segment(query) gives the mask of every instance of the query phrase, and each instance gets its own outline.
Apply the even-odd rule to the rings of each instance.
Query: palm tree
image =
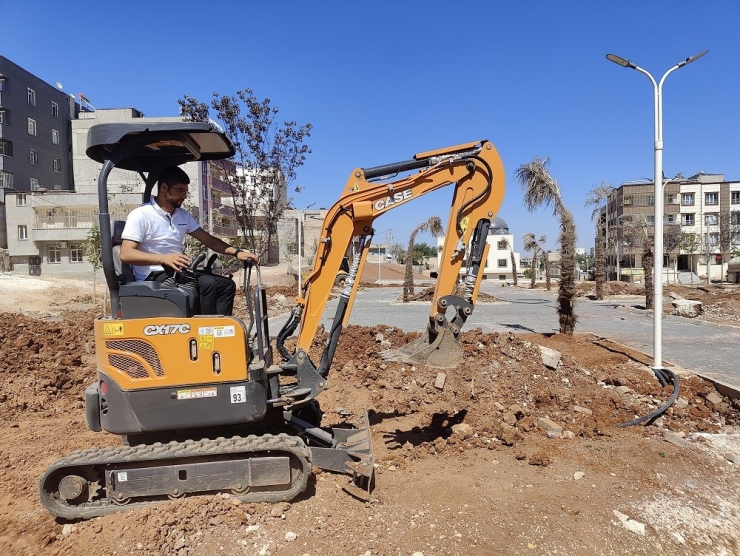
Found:
[[[515,287],[518,286],[517,269],[515,256],[514,252],[513,247],[508,239],[505,239],[507,246],[510,251],[510,256],[512,267],[513,283]]]
[[[441,235],[444,231],[440,217],[436,216],[432,216],[426,221],[416,227],[411,234],[406,255],[405,268],[405,276],[403,286],[403,302],[408,302],[414,294],[413,269],[413,250],[416,237],[418,233],[425,232],[430,233],[435,236]]]
[[[525,251],[532,251],[532,260],[530,270],[530,277],[531,281],[530,286],[532,290],[535,286],[536,274],[538,245],[534,232],[528,232],[523,237],[523,247]]]
[[[575,224],[571,213],[564,205],[560,189],[556,181],[552,178],[547,170],[549,159],[536,158],[530,162],[522,165],[516,170],[515,176],[525,190],[524,199],[525,206],[531,212],[542,206],[553,205],[554,213],[560,217],[561,231],[559,238],[561,249],[561,267],[558,300],[558,309],[560,329],[561,333],[572,335],[574,331],[577,318],[574,308],[576,294],[575,275],[576,262],[575,249],[576,236],[575,231]]]
[[[546,290],[551,292],[551,275],[550,268],[549,251],[546,251],[544,247],[547,241],[546,235],[541,235],[538,241],[540,247],[540,251],[543,261],[544,270],[545,274]]]
[[[584,203],[584,207],[594,207],[591,216],[592,221],[596,218],[597,234],[595,269],[596,297],[598,300],[602,300],[604,296],[604,290],[605,274],[604,276],[605,264],[606,245],[608,234],[608,199],[614,189],[613,185],[602,181],[600,185],[590,190]],[[606,232],[602,231],[600,214],[603,206],[604,207]]]

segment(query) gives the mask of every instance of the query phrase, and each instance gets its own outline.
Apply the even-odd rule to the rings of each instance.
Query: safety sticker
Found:
[[[235,387],[230,387],[230,393],[231,403],[246,403],[246,390],[245,386],[237,386]]]
[[[117,481],[120,482],[127,482],[127,472],[118,472],[116,473]]]
[[[109,324],[103,324],[103,332],[104,336],[124,336],[124,327],[123,323],[113,323]]]
[[[205,350],[214,350],[214,335],[199,335],[199,348]]]
[[[218,338],[223,337],[235,337],[235,326],[222,326],[220,327],[214,327],[214,336]]]
[[[194,399],[206,398],[213,397],[217,397],[217,390],[214,386],[213,388],[208,388],[186,389],[177,391],[177,400]]]

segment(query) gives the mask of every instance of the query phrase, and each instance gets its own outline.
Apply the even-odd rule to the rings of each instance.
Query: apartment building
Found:
[[[513,246],[514,240],[513,236],[510,232],[507,224],[503,219],[496,217],[491,220],[491,224],[486,241],[490,245],[487,259],[483,271],[483,279],[487,280],[491,279],[504,281],[513,280],[513,274],[514,270],[511,263],[511,255],[510,246]],[[518,271],[520,272],[520,253],[514,252],[515,263]],[[437,239],[437,248],[443,247],[445,238],[441,237]],[[438,255],[438,267],[441,261],[441,251]]]
[[[671,272],[689,271],[713,279],[718,279],[724,274],[731,251],[740,249],[740,181],[726,181],[724,174],[712,174],[701,172],[688,178],[679,177],[666,182],[663,190],[664,218],[663,223],[664,243],[663,266],[668,280]],[[642,243],[628,232],[631,225],[644,220],[646,225],[643,231],[651,240],[654,234],[654,185],[649,179],[624,183],[614,190],[601,214],[603,228],[608,238],[610,247],[607,259],[607,272],[615,279],[619,268],[619,274],[624,278],[625,270],[642,268]]]

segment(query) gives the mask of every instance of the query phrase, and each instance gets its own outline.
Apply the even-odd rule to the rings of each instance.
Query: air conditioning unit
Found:
[[[67,248],[67,242],[64,241],[60,241],[55,245],[59,248]]]

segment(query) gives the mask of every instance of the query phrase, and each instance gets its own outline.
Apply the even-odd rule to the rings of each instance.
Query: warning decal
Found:
[[[186,389],[177,391],[177,400],[194,399],[214,397],[217,397],[217,390],[214,386],[213,388],[206,388]]]
[[[103,324],[103,332],[104,336],[124,336],[124,327],[123,323],[114,323],[110,324]]]

